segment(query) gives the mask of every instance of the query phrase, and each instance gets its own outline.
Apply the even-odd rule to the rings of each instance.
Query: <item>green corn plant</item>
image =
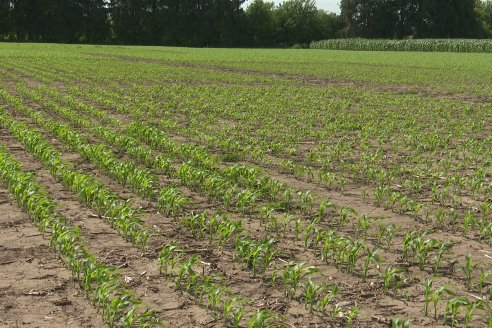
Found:
[[[358,227],[363,233],[364,240],[366,240],[368,231],[370,229],[371,223],[371,222],[367,216],[367,215],[364,214],[358,219],[357,224]]]
[[[472,319],[472,317],[476,309],[486,310],[487,309],[486,305],[484,301],[478,301],[474,302],[469,302],[468,306],[467,311],[464,318],[464,327],[468,327]]]
[[[433,283],[432,279],[425,278],[423,283],[424,285],[424,312],[426,317],[428,314],[428,307],[431,301],[433,296],[432,294],[433,290],[432,289]]]
[[[299,236],[301,232],[302,228],[302,223],[301,219],[298,219],[294,221],[295,223],[294,237],[295,239],[293,240],[297,241],[299,240]]]
[[[311,237],[316,234],[316,228],[314,227],[314,223],[310,223],[312,224],[307,225],[304,230],[304,239],[303,237],[304,243],[304,249],[306,250],[309,246],[310,243],[309,242]]]
[[[365,245],[359,240],[354,240],[348,248],[347,250],[347,254],[348,272],[352,272],[355,270],[356,264],[358,260],[361,256],[361,252],[364,248]]]
[[[222,299],[224,295],[224,289],[221,285],[213,284],[209,286],[209,288],[205,291],[204,295],[205,294],[207,298],[207,308],[208,308],[212,310],[218,310],[219,308],[219,304],[223,303],[222,302]]]
[[[410,321],[407,319],[401,319],[400,317],[396,317],[391,320],[391,328],[409,328],[410,326]]]
[[[405,234],[404,238],[403,239],[403,253],[402,257],[405,259],[407,259],[411,250],[412,250],[414,244],[414,240],[416,236],[417,232],[412,231],[412,232]]]
[[[374,194],[376,202],[376,206],[381,206],[382,204],[382,202],[385,196],[389,191],[389,190],[387,187],[379,186],[375,189]]]
[[[242,221],[223,220],[218,226],[215,234],[217,235],[218,244],[222,247],[224,247],[227,242],[242,231]]]
[[[294,191],[293,189],[288,187],[288,188],[285,189],[282,195],[282,207],[286,208],[287,209],[291,208]]]
[[[281,327],[283,326],[282,322],[282,318],[277,314],[266,310],[262,310],[255,313],[248,322],[247,327],[248,328],[252,328],[275,327]]]
[[[307,281],[301,284],[303,291],[303,296],[301,297],[301,301],[305,303],[306,306],[309,306],[310,312],[312,312],[314,304],[315,304],[318,298],[319,293],[320,293],[327,287],[323,285],[316,285],[311,279],[307,279]]]
[[[317,249],[319,244],[324,240],[328,232],[326,230],[319,228],[315,228],[314,231],[315,234],[313,239],[311,242],[311,246],[315,249]]]
[[[348,207],[343,207],[345,208],[340,209],[339,216],[339,227],[344,227],[351,215],[357,215],[356,211],[352,208]]]
[[[275,258],[277,254],[277,252],[274,248],[276,241],[275,239],[264,239],[262,243],[262,253],[263,257],[262,262],[262,268],[261,266],[262,273],[265,273],[272,262]]]
[[[434,319],[438,320],[437,319],[437,308],[438,304],[442,297],[444,293],[445,293],[452,296],[454,295],[454,293],[448,286],[444,285],[435,290],[432,296],[432,300],[434,311]]]
[[[253,271],[253,276],[255,276],[259,268],[262,273],[264,273],[277,254],[276,250],[274,248],[276,241],[273,239],[269,239],[265,238],[259,241],[254,240],[248,237],[241,236],[236,239],[234,247],[235,249],[235,253],[247,267]]]
[[[338,287],[339,286],[335,285],[330,288],[329,292],[319,299],[317,303],[317,310],[321,312],[323,317],[325,317],[327,313],[326,314],[326,309],[329,303],[335,298],[338,293]]]
[[[165,214],[173,216],[173,217],[177,215],[189,201],[186,197],[173,186],[169,186],[159,190],[158,197],[157,201],[159,209],[163,210]]]
[[[464,217],[463,220],[463,235],[466,236],[471,228],[475,225],[475,220],[472,212],[470,211],[468,211]]]
[[[384,225],[386,224],[382,224],[379,226],[377,238],[378,239],[378,243],[381,244],[384,240],[386,244],[386,249],[390,249],[393,239],[396,233],[396,227],[394,224]]]
[[[340,305],[341,304],[335,304],[330,312],[330,317],[331,319],[335,319],[337,317],[342,313],[342,309]]]
[[[238,208],[241,212],[244,215],[246,211],[251,209],[255,201],[257,196],[255,192],[247,191],[249,190],[243,190],[245,191],[241,191],[237,196],[237,200],[236,203]]]
[[[263,222],[264,223],[271,221],[272,218],[274,214],[275,208],[269,207],[262,207],[259,212],[260,218]]]
[[[291,262],[284,270],[281,276],[286,294],[288,296],[292,299],[295,295],[298,286],[301,280],[306,277],[319,272],[319,270],[313,266],[305,267],[306,262],[296,262],[298,263]]]
[[[378,250],[376,249],[374,250],[366,249],[366,255],[364,260],[363,269],[363,275],[364,281],[367,279],[370,265],[371,263],[375,263],[379,264],[384,262],[382,258],[378,255]]]
[[[232,318],[233,327],[238,328],[240,325],[241,320],[245,317],[245,312],[243,307],[238,307],[234,310]]]
[[[451,326],[454,327],[457,323],[457,316],[461,307],[467,307],[471,304],[469,300],[465,297],[455,297],[447,302],[445,316],[444,320],[445,324],[449,318],[451,322]]]
[[[383,290],[388,291],[390,287],[394,287],[398,289],[399,288],[404,284],[405,280],[402,276],[402,274],[406,271],[402,268],[388,266],[385,270],[383,274]]]
[[[335,207],[333,203],[331,201],[327,200],[324,200],[320,202],[320,203],[318,211],[318,219],[321,223],[322,222],[326,211],[326,209]]]
[[[160,274],[165,274],[163,275],[169,276],[179,261],[180,261],[181,253],[177,253],[182,250],[182,246],[177,243],[171,243],[166,245],[161,249],[158,262],[159,262],[159,268]]]
[[[482,270],[479,281],[479,286],[481,294],[482,293],[485,282],[488,276],[492,274],[492,270]]]
[[[473,264],[472,258],[470,254],[465,257],[465,265],[461,268],[463,273],[464,273],[466,282],[466,286],[470,289],[472,287],[472,283],[473,273],[475,269],[477,266],[477,264]]]
[[[184,280],[193,275],[197,275],[193,268],[193,266],[197,264],[199,260],[197,256],[192,256],[192,257],[182,263],[178,270],[175,282],[177,289],[181,288]]]
[[[437,272],[441,264],[444,254],[449,251],[450,247],[449,245],[445,243],[441,243],[439,247],[438,253],[435,257],[434,272],[435,274]]]
[[[227,325],[227,321],[229,317],[229,315],[232,311],[234,307],[234,305],[240,301],[240,298],[236,297],[232,297],[232,298],[225,300],[223,302],[221,307],[223,308],[222,319],[224,320],[224,324]]]
[[[311,191],[309,190],[304,193],[300,190],[297,194],[298,196],[301,209],[305,214],[309,214],[312,210],[315,199]]]
[[[438,241],[433,239],[430,240],[420,241],[417,244],[418,263],[420,270],[424,271],[427,260],[430,255],[430,251],[438,245]]]
[[[347,325],[351,325],[353,321],[359,314],[359,310],[357,306],[353,306],[355,307],[350,308],[348,312],[347,311],[346,321]]]

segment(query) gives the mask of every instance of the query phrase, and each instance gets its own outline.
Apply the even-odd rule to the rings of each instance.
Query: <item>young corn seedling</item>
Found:
[[[314,227],[314,223],[310,223],[304,230],[304,249],[307,249],[310,245],[309,240],[310,242],[311,237],[315,235],[316,233],[317,228]]]
[[[471,289],[472,285],[472,280],[474,271],[477,266],[477,264],[473,264],[472,258],[470,254],[465,257],[465,265],[461,268],[463,273],[464,273],[466,282],[467,289]]]
[[[247,267],[253,271],[253,276],[255,276],[260,267],[261,272],[265,273],[268,267],[275,257],[277,253],[274,247],[276,241],[273,239],[269,239],[265,238],[259,241],[254,240],[248,237],[242,237],[236,238],[235,245],[235,253],[247,266]]]
[[[299,284],[302,279],[315,273],[319,273],[319,270],[313,266],[305,267],[306,262],[302,262],[294,263],[292,262],[285,268],[281,276],[286,294],[288,296],[292,299],[294,298]]]
[[[182,263],[178,270],[175,282],[177,288],[180,289],[182,286],[183,281],[187,279],[192,276],[196,276],[198,274],[194,271],[193,266],[195,265],[199,262],[199,258],[195,255],[183,263]]]
[[[337,317],[341,314],[343,309],[342,308],[340,304],[335,304],[330,312],[330,317],[331,319],[335,319]]]
[[[262,310],[253,315],[249,321],[248,320],[247,328],[253,328],[276,327],[280,327],[284,326],[282,318],[276,313],[265,310]]]
[[[222,314],[222,318],[224,321],[224,323],[227,327],[227,321],[229,317],[230,314],[234,308],[234,305],[242,300],[238,297],[232,297],[232,298],[224,300],[221,306],[223,310]]]
[[[425,241],[419,240],[419,241],[416,245],[416,252],[418,256],[418,261],[419,269],[423,271],[425,267],[427,260],[430,255],[430,251],[435,248],[438,244],[438,241],[434,239],[429,239],[431,240],[423,240]]]
[[[311,213],[314,203],[315,199],[311,191],[309,190],[304,193],[301,190],[297,193],[301,210],[306,214],[307,214]]]
[[[158,197],[157,201],[159,209],[160,209],[167,215],[176,216],[184,207],[188,203],[189,199],[182,194],[179,190],[172,186],[169,186],[159,190]]]
[[[352,272],[355,270],[356,264],[358,260],[361,256],[361,252],[364,248],[365,245],[359,240],[354,240],[349,247],[347,251],[348,272]]]
[[[252,209],[254,203],[256,202],[257,194],[248,190],[243,190],[245,191],[241,191],[237,196],[237,200],[236,203],[238,208],[243,215],[248,211]]]
[[[241,321],[245,316],[245,312],[243,307],[237,307],[234,311],[233,313],[232,320],[233,327],[238,328],[240,325]]]
[[[318,300],[317,307],[318,311],[321,312],[323,317],[325,317],[327,313],[326,314],[326,309],[329,303],[331,303],[334,298],[338,293],[338,287],[339,286],[335,285],[334,286],[333,285],[327,294],[326,294]]]
[[[176,243],[171,243],[164,246],[160,252],[159,261],[159,268],[160,274],[164,273],[165,276],[169,276],[179,262],[181,258],[181,253],[182,248],[180,244]]]
[[[449,251],[450,247],[449,245],[445,243],[441,243],[439,247],[438,253],[435,257],[434,260],[435,260],[434,268],[434,272],[435,274],[438,270],[441,264],[444,254]]]
[[[368,231],[369,230],[371,226],[371,222],[365,213],[358,219],[357,224],[358,228],[362,231],[364,240],[366,240]]]
[[[262,207],[260,210],[259,214],[263,224],[264,224],[271,221],[274,214],[275,209],[271,207]]]
[[[482,270],[479,281],[479,286],[481,294],[483,291],[484,285],[487,283],[485,282],[488,276],[492,274],[492,270],[485,270],[487,271]]]
[[[410,328],[410,321],[407,319],[402,319],[399,317],[395,318],[394,317],[391,321],[391,328]]]
[[[294,235],[295,241],[299,241],[299,236],[301,232],[302,228],[302,223],[301,219],[298,219],[293,222],[295,222],[295,226]]]
[[[453,327],[457,324],[457,317],[459,313],[460,308],[465,307],[471,306],[471,302],[465,297],[455,297],[447,302],[446,307],[445,315],[444,319],[444,323],[447,323],[450,318],[450,322],[452,328]]]
[[[443,285],[435,290],[432,296],[432,300],[434,311],[434,319],[437,320],[437,308],[438,304],[442,297],[444,293],[445,293],[452,296],[454,295],[454,292],[445,285]]]
[[[331,201],[327,200],[324,200],[320,202],[320,203],[318,211],[318,221],[321,222],[322,222],[326,211],[328,208],[333,208],[335,207],[333,203]]]
[[[312,312],[314,304],[315,304],[318,298],[319,294],[320,293],[327,287],[322,285],[317,285],[310,279],[306,279],[308,280],[300,285],[302,285],[303,293],[301,300],[306,306],[309,306],[310,312]]]
[[[363,269],[363,275],[364,281],[367,279],[369,270],[371,263],[377,263],[377,265],[384,262],[382,258],[378,255],[378,250],[376,249],[374,250],[366,249],[366,256],[364,260]]]
[[[468,211],[464,217],[463,220],[463,234],[464,236],[468,235],[469,230],[475,225],[475,220],[473,214],[473,212],[469,211]]]
[[[356,319],[359,314],[359,310],[357,306],[354,306],[347,312],[345,320],[347,325],[351,325],[354,319]]]
[[[428,307],[432,299],[432,289],[433,283],[432,279],[430,279],[426,278],[424,281],[424,312],[426,317],[428,314]]]
[[[383,274],[383,288],[386,292],[387,291],[392,287],[396,289],[398,289],[405,283],[405,279],[402,275],[406,270],[402,268],[394,267],[388,266],[390,267],[387,267]]]
[[[345,226],[351,216],[356,216],[357,214],[357,213],[353,208],[347,207],[343,207],[345,208],[340,209],[339,216],[339,227],[341,227]]]
[[[384,240],[386,248],[386,249],[390,249],[393,239],[396,233],[396,226],[393,224],[386,225],[382,223],[379,227],[377,240],[378,238],[378,244],[382,244]]]
[[[464,327],[468,327],[472,319],[472,317],[476,309],[486,310],[488,308],[485,302],[483,301],[477,301],[475,302],[470,302],[470,304],[468,306],[467,311],[464,318]]]

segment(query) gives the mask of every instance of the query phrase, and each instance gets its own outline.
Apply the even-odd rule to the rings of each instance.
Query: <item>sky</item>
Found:
[[[316,0],[317,7],[325,10],[331,12],[339,13],[340,11],[339,4],[340,0]],[[278,4],[283,2],[283,0],[268,0],[274,2]],[[247,5],[254,0],[246,0],[246,5]]]

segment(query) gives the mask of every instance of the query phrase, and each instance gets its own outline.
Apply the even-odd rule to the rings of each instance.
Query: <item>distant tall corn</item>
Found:
[[[355,38],[353,39],[334,39],[315,41],[310,44],[311,49],[349,50],[364,51],[412,51],[435,52],[463,52],[492,53],[492,40],[472,39],[420,39],[398,40],[376,39],[369,39]]]

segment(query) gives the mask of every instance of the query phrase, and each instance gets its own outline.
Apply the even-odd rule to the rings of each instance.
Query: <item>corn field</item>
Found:
[[[398,40],[376,39],[367,39],[355,38],[353,39],[336,39],[316,41],[310,44],[311,49],[349,50],[360,51],[405,51],[428,52],[458,52],[481,53],[492,53],[492,41],[488,39],[418,39]]]
[[[492,129],[492,67],[489,53],[396,53],[391,50],[488,52],[487,41],[447,41],[413,40],[398,42],[349,40],[312,44],[312,48],[380,50],[374,54],[348,51],[203,49],[145,47],[20,44],[0,44],[0,211],[0,272],[5,279],[0,285],[0,327],[26,326],[147,327],[492,327]]]

